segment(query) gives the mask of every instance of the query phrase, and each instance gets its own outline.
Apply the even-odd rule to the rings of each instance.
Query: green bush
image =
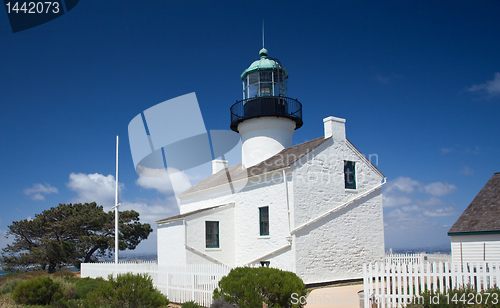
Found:
[[[67,277],[56,277],[56,278],[52,280],[59,285],[58,291],[64,299],[69,300],[75,297],[76,292],[75,283],[71,281],[68,281]]]
[[[53,299],[57,300],[63,296],[58,292],[59,284],[55,282],[49,277],[40,277],[21,282],[16,286],[12,293],[12,298],[16,303],[26,305],[48,305]]]
[[[93,278],[81,278],[75,281],[75,298],[78,299],[86,299],[88,294],[99,289],[102,285],[108,283],[108,282],[101,278],[91,279]]]
[[[165,306],[169,303],[167,298],[153,287],[152,279],[148,275],[142,274],[134,275],[129,273],[120,275],[115,278],[110,276],[107,283],[102,284],[98,289],[87,294],[87,302],[90,308],[95,308],[103,307],[116,308],[155,308]]]
[[[85,302],[81,300],[75,299],[67,300],[64,298],[59,299],[59,300],[51,302],[50,306],[48,307],[53,308],[79,308],[86,307]]]
[[[407,304],[407,308],[481,308],[500,307],[500,289],[497,287],[479,292],[469,287],[464,288],[454,289],[444,294],[433,291],[434,292],[427,291],[422,293],[418,296],[414,296],[411,303]]]
[[[193,301],[188,301],[190,302],[186,302],[181,305],[181,308],[201,308],[197,303]]]
[[[299,302],[296,304],[292,304],[292,294],[296,293],[298,298],[306,295],[305,283],[294,273],[266,267],[251,268],[245,267],[243,268],[235,268],[226,276],[221,279],[219,283],[219,288],[214,290],[213,299],[222,298],[228,303],[237,305],[241,308],[247,308],[262,307],[262,302],[274,308],[296,308],[304,306]]]

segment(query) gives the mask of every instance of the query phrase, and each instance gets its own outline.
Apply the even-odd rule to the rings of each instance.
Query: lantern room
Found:
[[[243,86],[243,100],[236,102],[231,108],[231,130],[239,132],[238,125],[247,119],[263,117],[276,117],[285,118],[295,121],[295,129],[302,127],[302,106],[300,102],[295,99],[287,97],[287,85],[288,73],[278,60],[267,56],[268,52],[264,47],[259,51],[260,59],[255,61],[241,74],[241,78]]]
[[[259,51],[260,60],[253,62],[251,66],[242,73],[241,78],[243,82],[243,100],[257,97],[274,96],[286,96],[286,83],[288,76],[287,72],[277,59],[268,58],[268,51],[264,48]]]

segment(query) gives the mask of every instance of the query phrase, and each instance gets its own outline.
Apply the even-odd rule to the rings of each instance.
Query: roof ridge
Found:
[[[236,167],[243,165],[239,164],[231,166],[216,173],[210,175],[178,195],[180,197],[193,193],[215,187],[223,185],[228,183],[228,176],[227,171],[232,182],[234,182],[242,179],[264,174],[268,172],[278,170],[290,166],[301,158],[309,153],[330,138],[319,137],[282,150],[269,158],[255,165],[245,169]]]

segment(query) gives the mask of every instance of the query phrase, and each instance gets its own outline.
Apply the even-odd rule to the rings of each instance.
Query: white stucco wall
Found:
[[[182,220],[166,224],[159,224],[157,230],[157,239],[158,247],[157,245],[158,263],[161,264],[179,264],[181,265],[186,264],[185,237],[185,227]]]
[[[382,191],[380,187],[375,192],[324,218],[295,233],[297,274],[307,283],[358,278],[362,278],[362,265],[366,262],[382,261],[384,256],[384,241],[382,195]],[[344,203],[366,192],[380,184],[383,177],[369,165],[362,156],[346,142],[329,140],[302,159],[293,166],[294,211],[295,225],[299,226]],[[356,162],[356,189],[345,189],[344,182],[344,160]]]
[[[197,264],[214,263],[213,260],[203,256],[205,254],[227,265],[235,266],[235,241],[234,204],[230,204],[211,210],[186,217],[187,233],[187,244],[197,250],[197,252],[188,249],[186,253],[187,264]],[[206,236],[205,221],[219,221],[219,248],[206,248]]]
[[[451,236],[452,263],[461,264],[462,262],[487,261],[500,261],[500,234],[478,234],[474,235],[467,235]]]
[[[290,235],[289,232],[288,215],[285,191],[286,192],[282,171],[277,171],[264,176],[249,179],[249,184],[236,197],[235,217],[236,227],[235,233],[236,247],[236,262],[239,264],[246,264],[271,253],[289,244],[287,239]],[[294,265],[294,258],[291,249],[285,249],[280,253],[263,259],[272,262],[272,265],[282,264],[283,267],[292,268]],[[269,206],[269,236],[260,236],[259,213],[259,208]]]

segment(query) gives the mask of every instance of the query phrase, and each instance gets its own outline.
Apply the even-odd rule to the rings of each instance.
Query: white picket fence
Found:
[[[409,264],[407,263],[420,264],[426,262],[424,261],[431,262],[451,262],[451,254],[432,254],[420,253],[418,254],[386,254],[385,258],[385,262],[391,264]]]
[[[469,262],[462,268],[459,264],[447,263],[437,263],[422,262],[418,263],[404,263],[394,264],[386,263],[364,264],[363,269],[364,281],[364,308],[372,308],[375,303],[377,307],[383,308],[388,307],[403,307],[414,300],[414,296],[419,294],[427,290],[445,293],[450,289],[469,286],[477,291],[488,289],[498,285],[500,278],[500,263],[488,262]]]
[[[424,254],[386,254],[385,258],[385,262],[391,264],[406,264],[411,263],[416,264],[420,264],[424,262]]]
[[[231,268],[227,266],[218,264],[194,264],[174,266],[160,266],[155,262],[136,263],[134,262],[122,262],[117,264],[111,263],[83,263],[81,266],[81,277],[87,277],[94,278],[101,277],[107,279],[110,274],[116,278],[117,274],[130,273],[137,274],[141,273],[150,275],[156,288],[168,297],[171,302],[183,303],[189,301],[194,301],[203,306],[208,307],[211,305],[212,301],[213,290],[218,287],[218,283],[222,277],[227,275],[230,272]]]

